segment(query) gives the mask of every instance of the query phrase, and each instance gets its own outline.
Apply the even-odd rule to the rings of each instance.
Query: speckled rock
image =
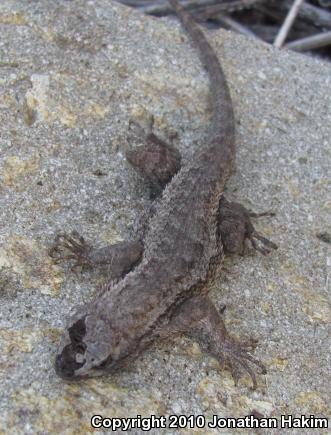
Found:
[[[107,277],[95,271],[85,271],[80,276],[70,272],[70,266],[55,265],[47,254],[53,238],[58,231],[76,229],[92,242],[103,244],[129,238],[134,220],[151,206],[145,182],[126,163],[125,150],[132,146],[128,129],[130,120],[142,122],[154,115],[156,132],[179,148],[185,162],[203,137],[210,118],[207,78],[178,23],[146,17],[107,0],[75,1],[42,0],[36,1],[3,0],[0,5],[0,192],[0,386],[0,433],[31,434],[76,434],[93,432],[89,421],[94,413],[111,418],[178,414],[229,417],[252,415],[278,417],[282,414],[330,416],[330,300],[328,291],[330,260],[328,239],[318,235],[330,233],[330,208],[331,66],[317,60],[273,48],[228,32],[216,32],[210,37],[228,75],[237,121],[237,172],[228,186],[228,196],[257,211],[272,209],[278,213],[275,218],[258,220],[257,228],[279,245],[279,250],[265,258],[250,250],[244,258],[227,258],[225,277],[220,275],[210,295],[217,305],[227,303],[226,318],[229,329],[239,337],[255,336],[260,340],[255,355],[265,362],[269,374],[259,377],[259,390],[251,391],[249,378],[244,376],[236,387],[229,372],[214,359],[202,353],[198,345],[180,337],[158,344],[146,352],[133,364],[111,377],[68,384],[56,377],[53,366],[58,341],[68,313],[74,306],[89,299]],[[215,433],[214,429],[154,429],[151,433]],[[244,429],[243,434],[256,433],[256,429]],[[312,433],[310,428],[296,433]],[[142,433],[142,429],[135,429],[130,433]]]

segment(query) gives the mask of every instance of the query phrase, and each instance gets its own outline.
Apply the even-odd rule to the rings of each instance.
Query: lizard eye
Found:
[[[81,342],[81,343],[74,344],[74,348],[76,352],[76,353],[83,354],[84,354],[86,349],[86,345],[85,344]]]

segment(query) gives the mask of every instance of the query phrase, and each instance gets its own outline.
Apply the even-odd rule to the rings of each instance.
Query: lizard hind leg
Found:
[[[243,255],[245,250],[245,241],[249,240],[254,249],[266,256],[273,249],[277,249],[277,245],[260,234],[256,231],[251,221],[251,217],[256,218],[263,216],[272,216],[275,214],[271,212],[266,212],[257,214],[249,211],[239,203],[227,201],[224,197],[222,197],[219,204],[218,227],[219,234],[224,248],[225,253]]]
[[[147,134],[143,132],[143,128],[139,125],[135,125],[139,132],[139,136],[144,140],[144,144],[136,148],[126,152],[126,157],[129,163],[147,179],[151,187],[151,195],[152,199],[156,198],[162,191],[166,185],[179,170],[181,166],[181,156],[178,150],[172,145],[167,143],[153,133],[152,129],[153,125],[153,121]]]
[[[156,333],[157,337],[166,338],[177,333],[182,333],[195,340],[200,344],[202,348],[219,360],[223,364],[229,366],[236,385],[240,375],[243,371],[248,373],[252,380],[253,388],[257,389],[256,369],[262,374],[266,374],[266,370],[263,364],[249,353],[256,346],[257,340],[248,340],[244,342],[239,342],[229,335],[222,318],[219,312],[208,297],[204,296],[196,296],[185,301],[176,309],[167,325],[163,325]]]

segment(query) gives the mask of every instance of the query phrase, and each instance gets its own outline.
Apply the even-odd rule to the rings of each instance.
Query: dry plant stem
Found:
[[[296,51],[300,51],[311,50],[323,47],[329,45],[331,45],[331,31],[327,32],[326,32],[315,35],[305,38],[300,39],[289,43],[285,45],[286,48],[291,49]]]
[[[304,2],[301,7],[299,11],[299,17],[309,20],[317,26],[327,29],[331,30],[331,13],[324,9],[315,6],[306,2]],[[283,5],[289,9],[291,4],[290,0],[285,0],[281,6],[281,9]],[[277,4],[280,2],[277,0]]]
[[[234,1],[230,3],[220,3],[217,1],[213,4],[208,5],[207,3],[203,4],[200,7],[198,4],[190,3],[191,7],[195,6],[194,7],[194,12],[198,11],[204,14],[204,13],[209,14],[209,18],[218,13],[223,12],[230,13],[254,7],[259,0],[254,0],[246,1],[240,0],[242,1]]]
[[[284,42],[293,23],[296,17],[303,2],[303,0],[295,0],[290,10],[287,15],[285,20],[282,26],[279,31],[274,43],[274,46],[278,48],[282,47]]]
[[[208,6],[217,8],[217,11],[232,12],[243,9],[248,8],[252,6],[260,0],[235,0],[230,3],[220,3],[219,0],[185,0],[181,2],[181,3],[184,8],[195,11],[196,8],[203,9]],[[172,9],[168,6],[167,2],[156,2],[153,4],[147,5],[139,8],[145,13],[152,14],[163,14],[168,12],[172,12]],[[129,0],[124,1],[127,5]],[[131,0],[131,4],[133,3]]]
[[[162,2],[156,2],[152,4],[147,5],[139,9],[143,12],[147,14],[154,14],[163,15],[167,13],[171,13],[173,12],[172,8],[168,5],[168,2],[160,1]],[[197,7],[205,7],[210,5],[214,5],[219,0],[196,0],[192,1],[188,0],[183,0],[181,3],[183,7],[184,7],[189,10],[190,10]]]
[[[256,38],[257,37],[253,32],[230,17],[222,14],[217,15],[217,20],[221,23],[225,25],[232,30],[245,35],[248,36],[252,36]]]

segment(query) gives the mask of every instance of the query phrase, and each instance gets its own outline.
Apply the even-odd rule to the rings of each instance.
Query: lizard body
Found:
[[[80,236],[73,237],[62,235],[53,249],[53,253],[65,248],[76,255],[78,263],[103,263],[108,255],[113,266],[120,265],[117,280],[112,277],[102,293],[91,303],[78,309],[64,335],[56,362],[56,372],[65,379],[72,379],[109,373],[133,359],[155,339],[168,336],[177,332],[203,336],[209,331],[208,350],[230,364],[236,377],[239,367],[246,369],[250,374],[256,387],[254,371],[247,364],[247,360],[265,370],[260,363],[248,354],[246,348],[238,344],[227,334],[223,321],[206,295],[217,266],[221,261],[225,251],[238,253],[245,238],[257,238],[268,247],[275,247],[251,228],[247,211],[239,205],[233,208],[222,196],[225,185],[234,168],[235,154],[234,118],[232,104],[224,73],[216,55],[200,28],[176,0],[169,1],[198,50],[200,59],[209,76],[213,115],[207,139],[195,153],[190,163],[173,171],[171,182],[167,184],[151,220],[142,246],[139,241],[124,245],[104,249],[98,257]],[[155,166],[155,150],[165,151],[168,157],[176,158],[170,147],[166,147],[151,133],[147,138],[148,143],[142,151],[145,155],[144,164],[151,165],[149,157],[153,157],[153,172],[151,166],[142,168],[147,175],[158,170]],[[236,219],[243,224],[243,233],[238,235],[239,241],[227,229],[232,219],[238,228]],[[137,266],[124,276],[130,264]],[[135,164],[133,153],[128,160]]]

